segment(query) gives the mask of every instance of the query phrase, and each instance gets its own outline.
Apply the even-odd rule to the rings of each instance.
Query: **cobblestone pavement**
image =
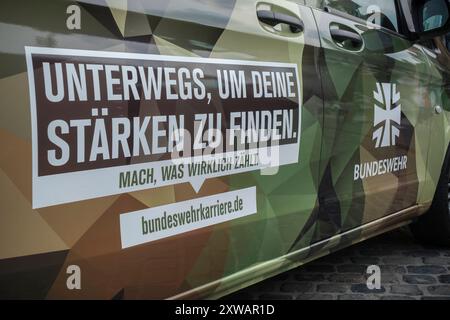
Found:
[[[450,248],[421,245],[414,240],[407,227],[382,235],[329,255],[240,291],[223,298],[226,299],[301,299],[349,299],[353,300],[368,299],[441,299],[450,300]],[[368,265],[377,264],[381,270],[381,288],[372,290],[367,289],[366,280],[368,276],[366,272]]]

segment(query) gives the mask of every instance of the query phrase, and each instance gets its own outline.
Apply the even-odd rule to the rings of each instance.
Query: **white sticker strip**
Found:
[[[178,202],[172,204],[126,213],[120,215],[120,228],[122,248],[126,248],[141,244],[150,242],[198,229],[243,217],[257,213],[256,196],[256,187],[249,188],[232,191],[186,201]]]

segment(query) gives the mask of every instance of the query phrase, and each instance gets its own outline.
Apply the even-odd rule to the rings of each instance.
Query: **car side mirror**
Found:
[[[427,40],[447,34],[450,30],[450,0],[400,0],[402,10],[411,40]]]

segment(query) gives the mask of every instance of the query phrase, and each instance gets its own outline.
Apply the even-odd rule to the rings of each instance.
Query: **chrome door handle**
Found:
[[[358,47],[362,46],[363,42],[362,38],[361,37],[358,33],[340,29],[331,29],[330,32],[331,36],[335,41],[340,42],[340,43],[345,41],[348,40],[352,42],[353,46]]]
[[[302,32],[304,30],[304,26],[303,22],[300,18],[281,13],[267,10],[257,10],[257,16],[260,21],[269,25],[273,27],[281,23],[289,25],[291,32],[296,33]]]
[[[438,105],[434,107],[434,110],[436,114],[441,114],[442,112],[442,107]]]

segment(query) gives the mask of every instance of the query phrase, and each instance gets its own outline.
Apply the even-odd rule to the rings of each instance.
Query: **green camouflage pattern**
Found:
[[[110,0],[56,1],[6,0],[1,2],[0,25],[0,92],[2,99],[0,122],[0,192],[0,298],[75,299],[111,299],[216,298],[334,251],[404,224],[427,210],[432,200],[450,138],[450,120],[449,59],[394,34],[321,11],[324,1],[291,1],[265,0],[262,8],[294,14],[302,19],[306,30],[293,38],[288,30],[279,30],[275,34],[263,29],[256,16],[256,10],[262,4],[254,0]],[[258,171],[207,179],[198,193],[187,183],[108,196],[36,209],[32,208],[32,157],[30,99],[24,46],[93,50],[178,56],[292,63],[298,66],[301,95],[301,139],[298,163],[279,167],[275,175],[263,175]],[[257,198],[257,214],[125,249],[121,248],[119,216],[124,213],[246,188],[256,186]],[[400,131],[392,147],[377,148],[374,139],[374,93],[382,83],[396,84],[395,90],[400,93],[401,112]],[[356,165],[405,155],[408,160],[406,169],[362,179],[354,179]],[[330,36],[329,25],[335,23],[359,30],[365,44],[363,49],[356,51],[338,49]],[[80,6],[82,21],[81,30],[67,30],[65,9],[72,4]],[[82,271],[82,290],[67,290],[67,268],[77,264]],[[437,104],[445,111],[437,116],[433,110]]]

